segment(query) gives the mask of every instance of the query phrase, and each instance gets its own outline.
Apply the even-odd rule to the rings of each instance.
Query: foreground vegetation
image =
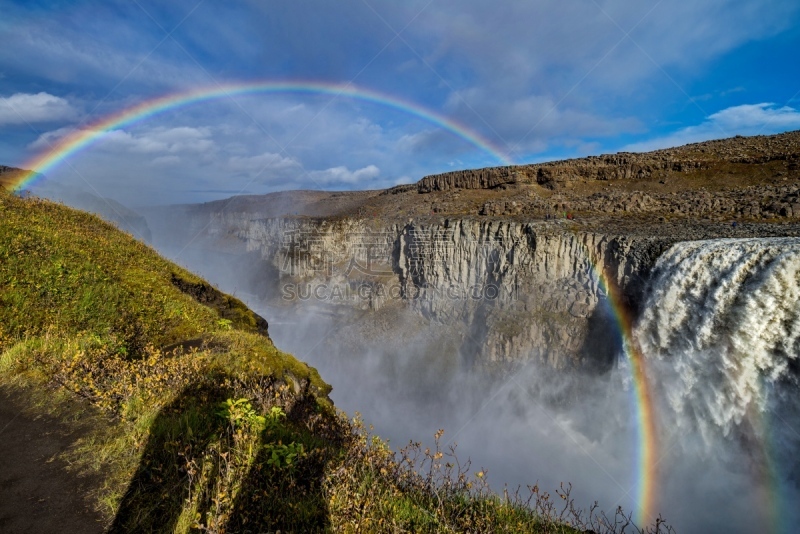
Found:
[[[47,201],[15,198],[0,189],[0,385],[25,395],[34,410],[47,410],[78,421],[88,430],[67,458],[78,471],[99,475],[103,482],[94,497],[112,532],[188,531],[223,532],[559,532],[636,530],[620,511],[614,518],[574,509],[567,486],[552,496],[536,488],[497,495],[491,492],[482,471],[475,473],[455,455],[455,449],[440,450],[438,433],[431,450],[415,444],[395,453],[359,421],[336,411],[327,397],[330,390],[314,369],[277,349],[268,337],[266,322],[234,298],[227,296],[99,219]],[[666,530],[659,522],[650,531]]]

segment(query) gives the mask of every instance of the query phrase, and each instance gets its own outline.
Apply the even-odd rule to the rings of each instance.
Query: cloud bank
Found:
[[[43,92],[33,94],[17,93],[7,97],[0,97],[0,126],[8,124],[22,124],[55,122],[75,119],[78,115],[77,111],[66,99]]]

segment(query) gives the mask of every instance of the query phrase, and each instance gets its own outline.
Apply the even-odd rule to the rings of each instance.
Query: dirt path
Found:
[[[100,515],[93,511],[89,502],[85,497],[93,481],[79,477],[65,470],[65,463],[53,458],[68,448],[79,436],[64,425],[49,417],[33,417],[20,411],[21,399],[0,388],[0,533],[99,533],[104,531]]]

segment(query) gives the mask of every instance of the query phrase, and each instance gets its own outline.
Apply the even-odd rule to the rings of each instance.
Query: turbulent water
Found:
[[[651,381],[657,388],[662,441],[677,444],[682,452],[671,462],[678,463],[687,454],[719,463],[703,474],[719,477],[718,493],[732,490],[724,486],[735,476],[748,500],[735,495],[727,504],[745,506],[753,517],[762,517],[761,530],[797,531],[800,436],[798,369],[800,353],[800,239],[790,238],[734,239],[678,243],[658,260],[647,302],[635,332],[635,339],[649,363]],[[729,515],[723,507],[719,511],[720,524],[724,525]],[[731,524],[728,530],[738,530],[742,525]]]
[[[637,339],[645,355],[665,361],[676,375],[665,392],[671,409],[682,416],[675,420],[680,424],[696,423],[708,440],[718,430],[727,435],[750,414],[767,412],[781,382],[796,382],[796,364],[800,350],[800,239],[792,238],[689,242],[677,244],[659,260],[653,287],[636,333]]]

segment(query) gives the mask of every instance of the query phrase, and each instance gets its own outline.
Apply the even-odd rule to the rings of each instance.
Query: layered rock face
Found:
[[[410,313],[464,335],[460,351],[469,364],[507,366],[534,358],[558,367],[609,364],[619,346],[619,332],[610,309],[622,306],[634,313],[655,259],[675,240],[651,237],[629,237],[569,231],[559,223],[524,223],[463,219],[423,225],[411,223],[382,226],[356,219],[326,220],[275,218],[245,220],[241,214],[215,215],[206,230],[209,240],[235,242],[263,257],[265,277],[268,271],[279,285],[272,293],[273,300],[296,306],[328,306],[339,310],[351,308],[397,316]]]
[[[620,153],[527,165],[508,166],[444,173],[425,177],[418,182],[418,192],[425,193],[455,189],[491,189],[505,184],[526,183],[536,183],[555,189],[562,187],[572,181],[591,180],[631,180],[667,176],[673,173],[696,173],[701,171],[716,170],[728,165],[761,166],[775,161],[783,163],[784,170],[779,172],[795,172],[800,165],[800,132],[790,132],[774,136],[741,137],[693,144],[682,147],[643,153]]]
[[[428,176],[418,182],[418,192],[423,193],[453,189],[490,189],[504,184],[523,183],[537,183],[555,188],[573,180],[606,180],[647,178],[660,171],[689,172],[693,170],[706,169],[711,165],[710,161],[677,157],[667,152],[662,154],[654,153],[643,155],[630,153],[598,156],[574,160],[568,160],[512,167],[497,167],[466,171],[458,171]]]
[[[779,186],[761,185],[721,192],[691,191],[672,193],[612,191],[598,192],[584,198],[575,198],[557,193],[546,199],[520,193],[505,200],[495,200],[484,203],[478,212],[479,215],[496,216],[541,216],[545,214],[558,215],[565,211],[585,214],[590,212],[614,215],[641,215],[665,218],[701,218],[717,221],[738,219],[751,220],[791,220],[800,218],[800,185],[787,185]]]
[[[501,167],[473,170],[463,170],[428,176],[418,181],[417,188],[420,193],[427,193],[435,191],[444,191],[457,188],[468,189],[490,189],[505,184],[513,184],[526,178],[524,171],[514,167]]]

